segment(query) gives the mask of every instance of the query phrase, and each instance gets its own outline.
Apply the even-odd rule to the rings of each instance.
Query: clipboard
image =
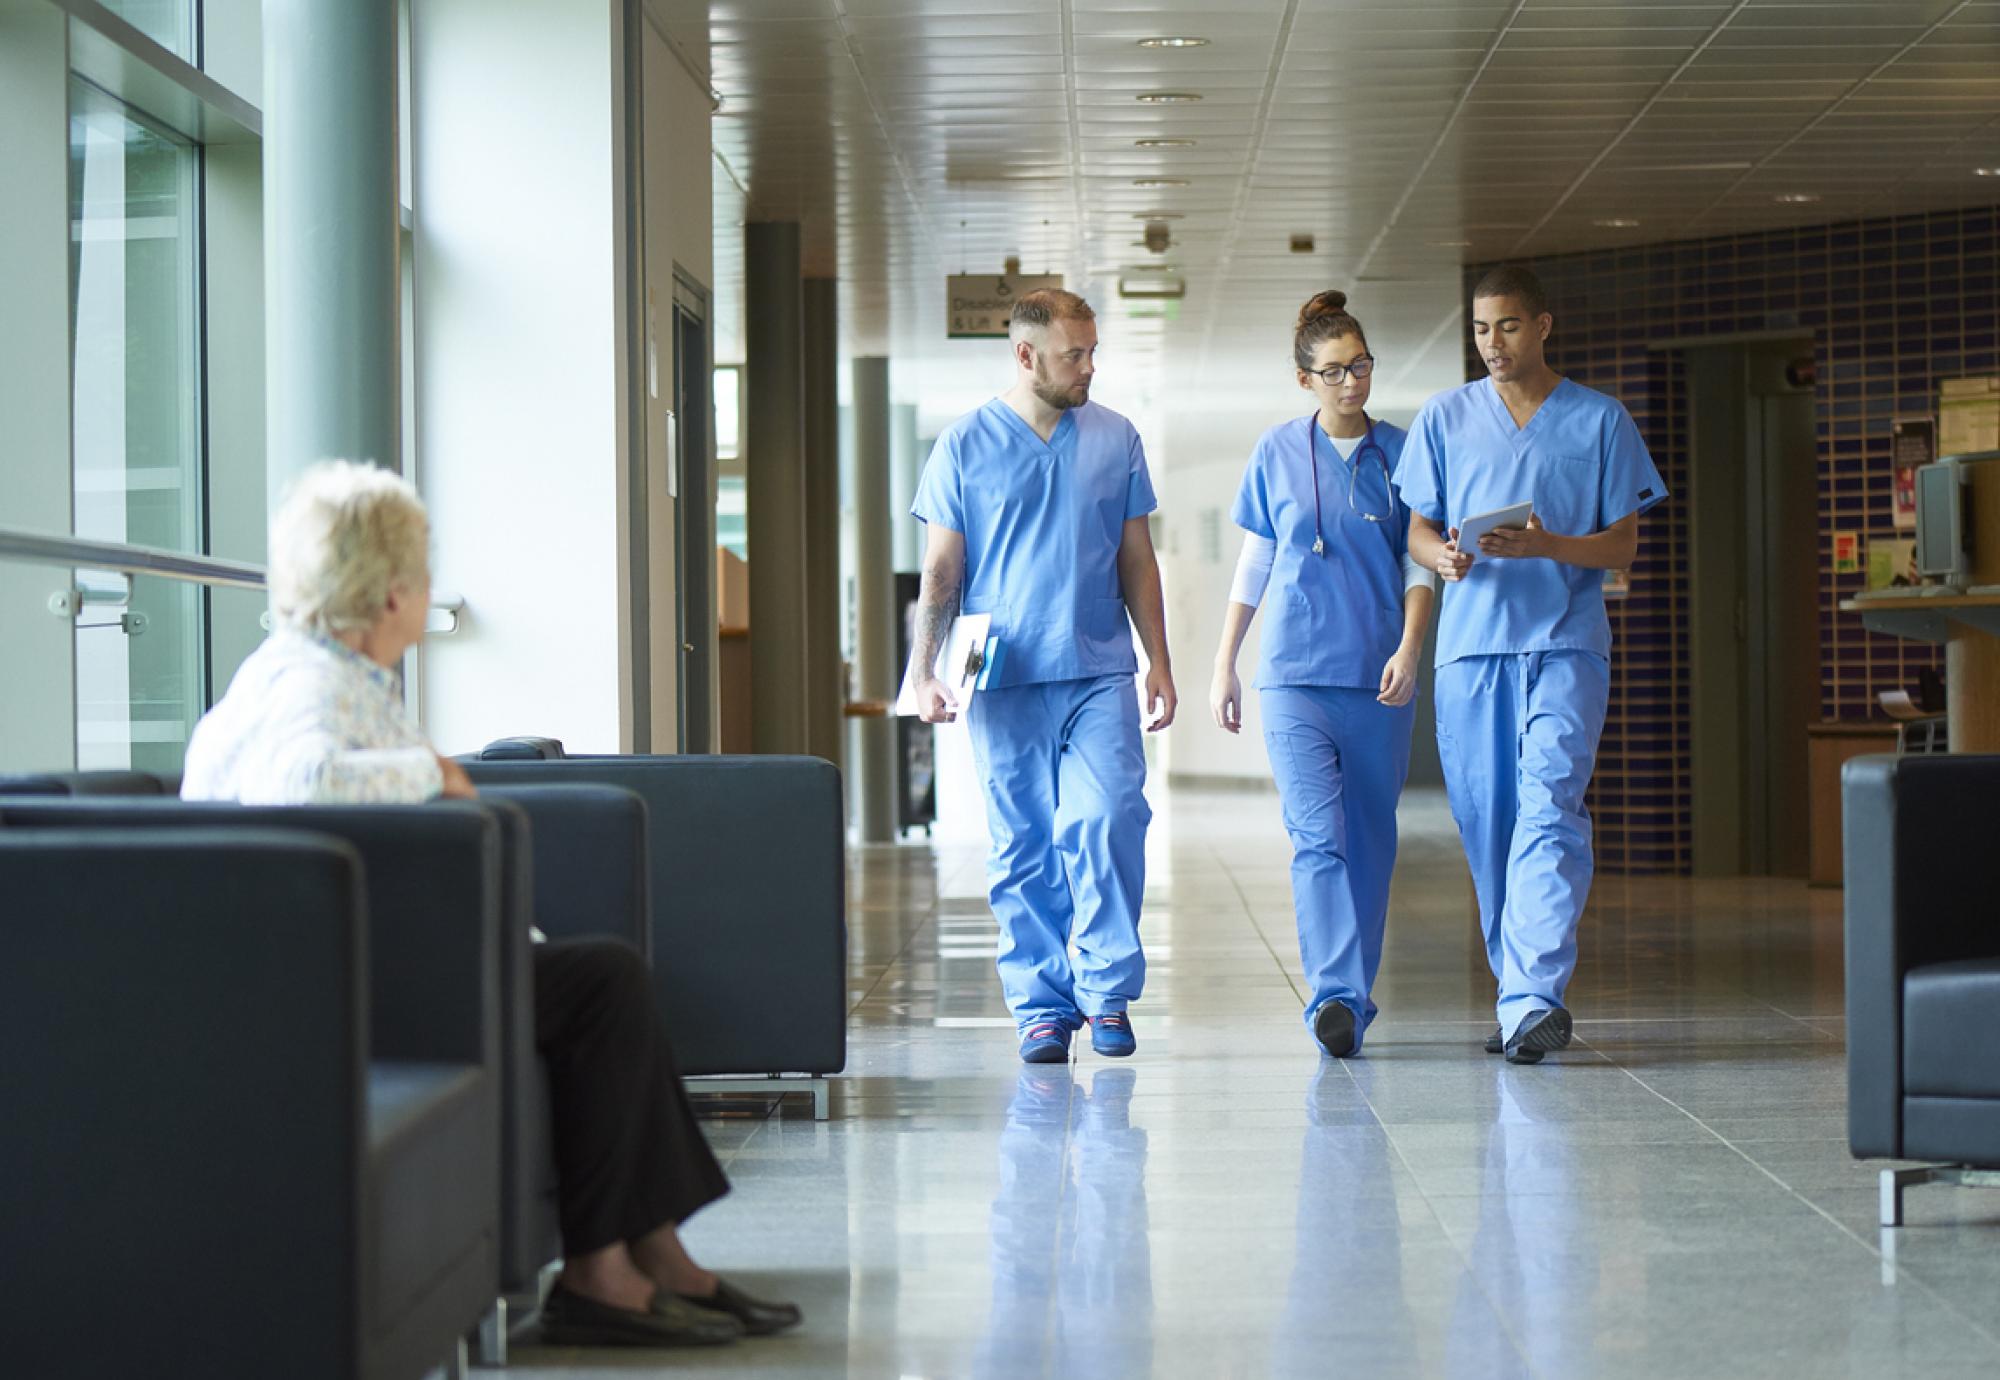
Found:
[[[1001,651],[999,639],[991,634],[991,615],[984,613],[960,614],[953,621],[939,650],[932,672],[951,692],[962,714],[974,693],[988,686],[1000,663]],[[919,714],[910,668],[906,669],[894,709],[894,715],[909,717]]]
[[[1471,555],[1475,562],[1484,558],[1478,547],[1479,538],[1496,530],[1506,528],[1525,528],[1532,513],[1532,501],[1525,501],[1463,519],[1459,524],[1458,551]]]

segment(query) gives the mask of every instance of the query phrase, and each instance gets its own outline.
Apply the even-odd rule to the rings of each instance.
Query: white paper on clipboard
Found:
[[[1465,518],[1459,525],[1458,550],[1473,557],[1475,561],[1484,558],[1478,546],[1480,538],[1496,530],[1507,528],[1525,528],[1532,511],[1532,502],[1521,502],[1499,509]]]
[[[984,612],[958,615],[952,622],[933,668],[934,674],[950,691],[961,713],[978,688],[991,647],[990,631],[991,615]],[[909,669],[907,667],[894,710],[897,716],[916,716],[919,711]]]

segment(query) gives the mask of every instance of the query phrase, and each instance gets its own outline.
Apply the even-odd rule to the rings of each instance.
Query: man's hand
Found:
[[[477,790],[461,764],[440,754],[436,753],[443,780],[442,796],[446,798],[468,799],[477,798]]]
[[[935,676],[922,677],[913,687],[921,720],[933,724],[955,722],[959,706],[947,686]]]
[[[1416,690],[1418,650],[1398,650],[1385,664],[1380,681],[1378,702],[1390,707],[1400,707],[1411,702]]]
[[[1480,538],[1479,547],[1482,554],[1490,557],[1515,559],[1554,556],[1555,538],[1547,532],[1538,516],[1531,513],[1526,528],[1498,528]]]
[[[1146,695],[1147,711],[1152,717],[1147,725],[1147,732],[1158,732],[1168,727],[1174,720],[1178,701],[1170,670],[1164,665],[1154,664],[1149,668],[1146,678]]]
[[[1457,544],[1460,529],[1454,527],[1449,530],[1449,539],[1437,559],[1436,573],[1447,582],[1460,582],[1475,562],[1475,557],[1469,553],[1459,551]]]
[[[1211,686],[1211,708],[1217,725],[1232,734],[1240,733],[1241,724],[1241,690],[1240,681],[1234,665],[1218,663]]]

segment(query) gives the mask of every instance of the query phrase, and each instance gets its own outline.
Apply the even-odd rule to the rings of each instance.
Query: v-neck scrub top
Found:
[[[1275,543],[1255,687],[1312,686],[1378,689],[1384,665],[1400,646],[1404,625],[1402,558],[1407,547],[1408,510],[1398,502],[1389,482],[1406,439],[1402,430],[1381,421],[1373,425],[1373,442],[1382,452],[1381,463],[1366,445],[1344,459],[1309,414],[1265,431],[1250,458],[1230,516],[1237,527]],[[1316,533],[1324,535],[1324,553],[1312,551]],[[1370,523],[1355,507],[1388,519]],[[1318,474],[1317,517],[1313,482],[1314,466]],[[1354,483],[1354,505],[1348,502],[1350,477]]]
[[[1529,500],[1547,531],[1566,536],[1589,536],[1664,499],[1667,491],[1634,422],[1619,400],[1565,379],[1560,381],[1525,427],[1518,428],[1490,378],[1439,394],[1426,402],[1413,423],[1395,471],[1403,502],[1446,532],[1466,518]],[[1447,585],[1439,627],[1437,665],[1472,656],[1572,650],[1608,657],[1612,640],[1602,592],[1604,572],[1544,558],[1492,558],[1480,554],[1462,581]]]
[[[996,398],[951,425],[938,439],[923,471],[911,512],[921,521],[965,534],[966,548],[962,612],[990,614],[1001,648],[997,685],[1002,687],[1137,672],[1137,660],[1116,566],[1126,520],[1153,512],[1157,502],[1139,436],[1127,418],[1093,402],[1065,411],[1047,443],[1003,400]]]

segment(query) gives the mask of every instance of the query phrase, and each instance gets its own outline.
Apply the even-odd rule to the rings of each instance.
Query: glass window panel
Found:
[[[198,152],[82,80],[71,81],[70,159],[74,526],[78,536],[195,552],[203,551],[198,266]],[[76,631],[79,766],[178,771],[186,737],[204,706],[204,600],[198,588],[166,580],[135,581],[128,604],[97,604]]]
[[[185,61],[196,64],[195,36],[197,21],[197,0],[100,0],[106,8]]]

